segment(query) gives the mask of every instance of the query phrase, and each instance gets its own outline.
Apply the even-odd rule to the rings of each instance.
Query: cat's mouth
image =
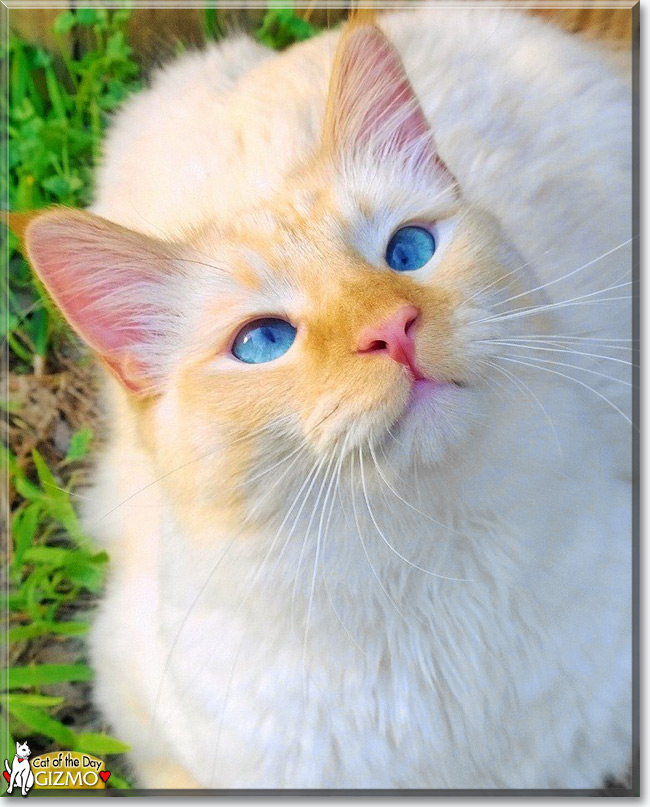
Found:
[[[456,387],[464,386],[458,382],[432,379],[422,375],[418,377],[414,375],[405,412],[405,414],[410,411],[422,401],[435,399],[441,393],[445,390]]]
[[[424,373],[418,364],[414,350],[404,350],[398,360],[406,366],[411,379],[411,387],[406,410],[407,411],[420,400],[426,399],[435,396],[445,388],[462,387],[462,383],[452,380],[448,380],[432,378]]]
[[[480,398],[470,384],[449,379],[425,377],[416,378],[411,375],[406,397],[397,416],[387,428],[387,439],[382,443],[383,449],[394,463],[411,467],[414,462],[428,466],[440,462],[449,447],[464,440],[476,421],[477,407],[481,407]]]

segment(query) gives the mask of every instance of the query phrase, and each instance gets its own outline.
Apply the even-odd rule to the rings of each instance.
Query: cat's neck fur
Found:
[[[357,597],[368,597],[373,609],[403,619],[394,602],[405,599],[403,593],[385,591],[385,581],[408,590],[407,602],[424,604],[443,588],[447,593],[505,580],[520,563],[533,574],[540,554],[547,552],[549,545],[528,539],[520,524],[529,505],[528,494],[537,485],[550,486],[546,468],[560,459],[558,446],[542,428],[531,440],[528,400],[510,402],[521,409],[518,428],[512,408],[480,438],[481,451],[453,456],[437,467],[419,468],[407,463],[393,471],[383,460],[394,447],[390,439],[371,453],[352,451],[341,465],[337,459],[319,464],[307,459],[289,477],[291,482],[274,486],[262,477],[250,488],[250,504],[262,499],[265,504],[243,526],[237,513],[214,510],[193,491],[190,498],[175,483],[174,465],[161,467],[148,449],[141,407],[136,411],[116,386],[112,393],[122,400],[122,415],[130,409],[130,419],[122,417],[120,433],[111,451],[134,471],[126,488],[123,479],[112,479],[116,498],[103,506],[108,515],[97,526],[114,536],[116,520],[121,522],[126,558],[132,559],[132,541],[142,541],[142,535],[154,535],[147,560],[170,607],[183,613],[200,588],[202,609],[236,604],[285,630],[288,602],[292,602],[292,621],[304,626],[314,592],[318,603],[323,597],[352,605]],[[522,470],[495,488],[493,470],[505,456],[517,456]],[[341,632],[340,613],[325,602],[318,618],[321,625],[329,619],[328,631]],[[563,473],[556,481],[558,503],[574,495]],[[368,619],[368,611],[350,608],[348,618]],[[570,420],[558,418],[556,429],[576,429]],[[538,394],[553,413],[553,397],[544,398],[538,387]],[[491,530],[487,552],[485,523],[499,526]],[[573,460],[563,457],[564,473],[569,473]],[[120,548],[112,551],[113,562],[120,565]]]

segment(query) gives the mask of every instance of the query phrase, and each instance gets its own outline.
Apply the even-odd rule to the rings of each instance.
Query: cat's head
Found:
[[[517,307],[526,303],[517,256],[507,245],[494,218],[465,204],[456,182],[438,154],[433,136],[397,54],[378,28],[362,25],[345,34],[337,54],[325,114],[322,141],[269,201],[224,226],[201,221],[182,243],[152,239],[82,212],[55,208],[35,218],[26,227],[25,242],[32,265],[72,325],[132,395],[137,412],[148,419],[147,434],[166,471],[185,463],[184,484],[193,490],[237,489],[284,461],[292,452],[301,458],[293,471],[302,477],[313,463],[361,450],[406,457],[431,466],[465,443],[473,429],[483,429],[494,345],[486,339],[500,332],[491,318],[499,301],[517,295]]]
[[[22,743],[16,742],[16,755],[22,758],[28,758],[31,754],[31,750],[26,742]]]

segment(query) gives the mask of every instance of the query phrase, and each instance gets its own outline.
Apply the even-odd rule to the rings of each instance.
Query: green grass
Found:
[[[8,568],[8,629],[3,637],[11,664],[5,672],[0,729],[0,760],[12,758],[14,738],[30,741],[35,749],[48,750],[58,747],[99,755],[124,753],[129,747],[104,733],[77,731],[60,718],[66,713],[66,697],[56,694],[57,685],[78,685],[93,679],[78,643],[69,642],[70,664],[38,663],[48,645],[84,635],[90,626],[76,614],[103,586],[108,556],[91,548],[77,518],[72,496],[78,470],[92,446],[93,431],[86,427],[72,435],[66,455],[53,460],[51,468],[36,448],[21,459],[4,448],[12,495],[10,562]],[[62,45],[54,55],[11,34],[3,58],[8,60],[9,84],[8,106],[4,110],[9,136],[8,171],[4,178],[4,197],[13,211],[33,210],[53,204],[85,206],[91,199],[93,168],[98,159],[109,114],[141,86],[140,69],[125,38],[130,11],[81,10],[59,14],[54,30]],[[3,317],[4,334],[9,347],[12,372],[19,375],[60,371],[58,355],[63,352],[74,357],[74,347],[64,322],[33,277],[11,233],[2,256],[3,291],[9,306]],[[63,39],[83,28],[93,43],[80,58],[72,58]],[[111,786],[129,786],[117,773],[110,781]],[[9,403],[8,417],[21,415]]]
[[[20,500],[13,511],[11,523],[13,544],[8,573],[8,593],[9,627],[3,638],[19,660],[39,658],[39,642],[59,641],[85,634],[89,626],[87,621],[74,615],[81,597],[100,593],[108,560],[106,553],[93,550],[88,544],[72,504],[70,492],[75,483],[74,469],[68,476],[68,482],[64,487],[37,450],[33,448],[32,459],[37,478],[33,481],[10,453],[7,458],[11,481]],[[75,655],[72,663],[58,664],[31,662],[9,666],[6,672],[3,706],[0,759],[12,758],[14,737],[30,740],[41,748],[54,746],[99,755],[124,753],[129,746],[103,733],[75,731],[59,719],[58,713],[65,708],[65,698],[51,694],[53,685],[91,681],[92,670],[77,658],[80,649],[73,648],[68,652]],[[77,432],[70,441],[67,457],[59,463],[59,470],[82,462],[89,448],[89,431]],[[126,785],[125,781],[118,776],[111,780],[113,786]]]
[[[33,210],[53,204],[85,206],[91,199],[93,167],[100,155],[102,137],[109,115],[131,93],[141,86],[139,67],[126,40],[125,30],[130,11],[80,10],[63,12],[57,19],[54,30],[61,42],[56,69],[54,56],[41,48],[30,45],[11,34],[8,42],[9,78],[9,105],[5,112],[8,122],[9,147],[8,186],[2,190],[12,211]],[[8,254],[2,256],[2,278],[11,277],[10,287],[6,291],[9,307],[4,334],[13,353],[15,371],[30,371],[32,367],[43,368],[55,344],[66,338],[66,330],[61,319],[33,279],[26,263],[19,252],[17,239],[10,234]],[[86,28],[95,45],[77,60],[69,56],[63,38],[76,27]]]
[[[66,719],[70,687],[88,687],[93,675],[85,660],[82,638],[90,627],[85,615],[102,589],[109,558],[92,547],[78,520],[73,497],[96,441],[92,428],[84,425],[70,436],[65,454],[44,436],[30,451],[19,452],[10,439],[21,427],[21,409],[14,401],[3,402],[8,423],[9,446],[1,449],[10,484],[11,538],[7,571],[7,626],[3,640],[9,665],[3,672],[0,723],[0,761],[14,757],[14,738],[29,742],[38,753],[59,748],[103,756],[122,753],[129,748],[120,740],[100,731],[83,731]],[[8,169],[3,177],[3,196],[12,211],[28,211],[59,203],[80,208],[92,199],[93,175],[110,115],[128,96],[142,86],[141,68],[127,40],[128,10],[81,9],[60,13],[53,28],[60,46],[54,54],[11,35],[1,54],[8,64],[9,96],[2,104],[8,127]],[[3,298],[8,302],[2,318],[3,334],[9,349],[11,374],[37,380],[65,370],[65,362],[88,362],[20,253],[18,239],[9,232],[6,250],[1,251]],[[317,30],[292,10],[274,9],[267,11],[256,36],[264,44],[279,49],[313,35]],[[220,38],[225,30],[217,10],[206,8],[203,16],[206,38]],[[71,57],[66,38],[80,34],[89,42],[81,56]],[[113,772],[108,786],[129,787],[128,780]],[[64,655],[66,663],[50,663],[52,646]]]
[[[291,9],[271,9],[265,14],[262,24],[256,34],[256,38],[265,45],[280,50],[296,42],[304,41],[318,32],[318,29],[313,26],[298,15]]]

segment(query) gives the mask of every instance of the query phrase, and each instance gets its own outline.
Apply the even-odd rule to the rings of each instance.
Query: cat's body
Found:
[[[266,558],[267,545],[230,547],[233,533],[208,526],[190,542],[170,529],[155,531],[167,514],[161,498],[147,490],[140,509],[125,507],[120,545],[108,544],[116,568],[93,638],[99,702],[122,736],[139,749],[133,761],[146,786],[263,787],[388,788],[597,787],[609,771],[624,775],[630,756],[630,619],[612,606],[629,598],[630,554],[621,534],[629,530],[629,487],[581,461],[593,448],[571,439],[577,458],[550,482],[530,472],[541,457],[526,431],[505,429],[498,434],[504,445],[492,461],[519,454],[514,485],[484,471],[467,480],[467,489],[432,476],[419,482],[437,486],[436,498],[408,500],[470,537],[469,545],[453,554],[446,545],[453,537],[404,506],[390,492],[375,497],[372,510],[390,544],[418,566],[473,582],[446,582],[410,568],[383,543],[361,503],[355,507],[377,581],[357,535],[352,505],[346,500],[347,522],[335,509],[321,553],[320,590],[311,610],[307,655],[303,657],[304,624],[320,518],[306,531],[313,504],[312,498],[278,568]],[[411,533],[425,522],[427,537],[444,545],[443,560],[426,551]],[[130,481],[115,498],[155,482],[154,470]],[[557,452],[545,442],[542,458],[556,466]],[[293,590],[300,554],[306,539],[297,591]],[[179,763],[190,775],[177,777],[173,763]],[[450,505],[463,494],[463,513]],[[583,478],[590,479],[590,496],[584,496]],[[255,579],[256,571],[266,559],[265,574]],[[380,584],[398,605],[391,606]],[[252,585],[254,596],[241,606]],[[567,431],[582,427],[567,421]],[[211,569],[229,551],[215,573]]]
[[[483,385],[445,388],[437,405],[394,421],[389,434],[343,453],[303,454],[289,424],[282,439],[239,451],[236,440],[223,448],[225,465],[209,465],[223,440],[221,415],[211,424],[194,413],[210,382],[190,388],[180,374],[153,405],[135,403],[111,382],[112,433],[87,524],[105,538],[114,568],[92,641],[98,700],[120,737],[132,744],[135,769],[142,785],[244,788],[594,788],[628,767],[631,743],[631,532],[629,387],[604,375],[630,381],[626,364],[584,357],[578,383],[561,378],[576,359],[570,348],[603,355],[604,342],[552,342],[554,337],[629,339],[628,298],[604,304],[571,306],[507,320],[500,335],[507,358]],[[583,46],[531,19],[488,10],[450,9],[398,14],[381,22],[399,52],[440,149],[467,202],[494,215],[521,257],[504,243],[496,249],[511,273],[496,311],[576,298],[630,280],[630,111],[626,88]],[[253,224],[274,240],[264,209],[320,138],[336,32],[275,55],[241,38],[171,66],[118,117],[108,141],[94,212],[153,237],[182,238],[194,227],[196,254],[210,264],[212,228]],[[305,247],[293,222],[317,218],[318,195],[300,174],[283,235],[298,264],[307,255],[327,297],[329,254],[316,233]],[[460,221],[489,240],[493,220],[469,211]],[[351,312],[375,305],[372,289],[357,285]],[[547,339],[548,356],[520,347],[529,336]],[[305,417],[308,436],[333,413],[318,401],[319,422]],[[526,360],[551,357],[544,373],[516,363]],[[265,381],[249,391],[251,423]],[[380,181],[368,194],[374,203],[386,189]],[[325,377],[317,391],[325,397],[332,382]],[[401,204],[397,190],[385,205]]]
[[[5,761],[5,768],[8,775],[4,775],[8,782],[7,794],[11,794],[15,786],[20,789],[22,796],[26,796],[34,784],[34,777],[29,759],[31,755],[31,751],[27,743],[20,743],[16,740],[16,752],[10,767],[6,758]]]

